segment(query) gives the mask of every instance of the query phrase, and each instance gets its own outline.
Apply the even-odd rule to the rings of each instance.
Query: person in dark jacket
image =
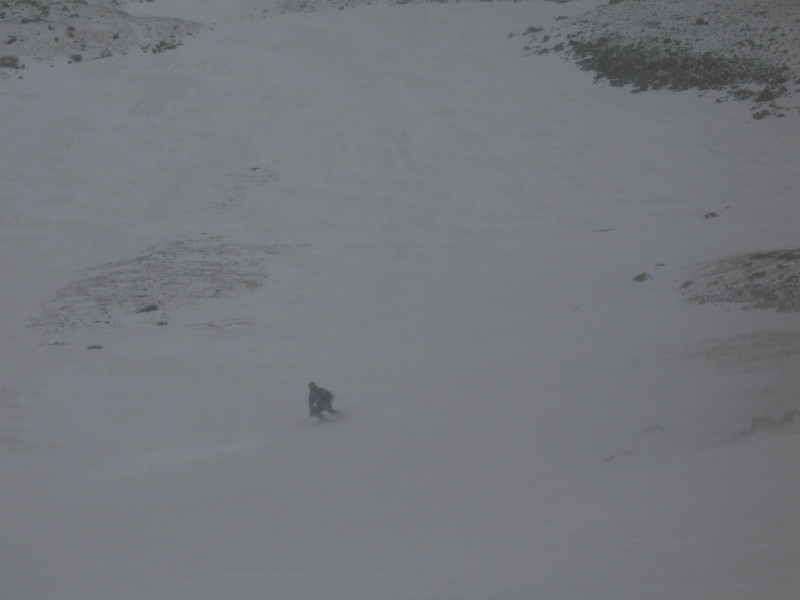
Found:
[[[332,407],[332,403],[334,396],[330,391],[318,386],[312,381],[309,385],[309,393],[308,400],[310,416],[314,416],[320,419],[324,418],[323,412],[327,412],[333,415],[340,414]]]

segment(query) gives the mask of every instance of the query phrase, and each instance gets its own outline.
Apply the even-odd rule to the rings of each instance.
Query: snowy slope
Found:
[[[0,5],[0,38],[4,43],[0,55],[0,80],[9,78],[33,61],[55,63],[63,62],[76,63],[91,59],[105,58],[138,50],[155,53],[177,48],[186,36],[196,35],[202,26],[198,23],[182,19],[166,18],[150,15],[135,17],[121,9],[127,0],[5,0]]]
[[[3,316],[0,323],[0,586],[3,598],[152,600],[459,599],[792,599],[800,585],[800,490],[797,422],[777,425],[797,404],[798,314],[685,302],[680,286],[707,260],[797,247],[798,116],[753,121],[746,106],[666,92],[640,94],[592,85],[592,75],[555,56],[527,57],[519,33],[594,8],[597,1],[375,5],[344,10],[281,13],[279,3],[158,0],[121,6],[130,16],[183,19],[208,25],[169,53],[137,52],[69,65],[27,64],[23,79],[5,79],[0,96]],[[312,380],[336,392],[343,420],[317,426],[306,419],[305,386]],[[746,435],[753,417],[772,416],[776,424]]]

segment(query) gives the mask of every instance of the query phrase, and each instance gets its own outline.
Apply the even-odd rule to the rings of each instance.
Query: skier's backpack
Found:
[[[317,386],[316,391],[319,398],[319,403],[323,405],[327,405],[331,404],[333,399],[334,399],[334,395],[328,390],[324,388],[318,387]]]

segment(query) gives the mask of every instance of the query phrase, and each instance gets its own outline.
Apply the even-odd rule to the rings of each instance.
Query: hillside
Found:
[[[726,101],[733,88],[681,90],[619,78],[591,61],[609,51],[581,54],[580,44],[613,37],[626,49],[649,0],[410,3],[229,0],[6,2],[0,2],[6,61],[0,83],[0,253],[5,284],[0,293],[0,595],[3,599],[274,600],[531,600],[790,600],[800,585],[799,381],[798,248],[800,125],[793,83],[773,101]],[[705,19],[708,38],[681,37],[681,46],[727,48],[721,7],[712,2],[669,2],[669,13]],[[342,418],[319,423],[308,415],[307,392],[311,380],[333,391]],[[759,2],[781,17],[786,41],[794,35],[789,2]],[[773,67],[776,46],[753,39]]]

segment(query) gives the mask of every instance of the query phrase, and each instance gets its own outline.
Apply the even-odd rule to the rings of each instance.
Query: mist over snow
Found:
[[[181,0],[56,2],[0,0],[0,306],[0,598],[11,600],[698,600],[791,600],[800,588],[800,335],[798,331],[800,115],[796,104],[797,6],[791,1],[729,2],[727,21],[717,3],[595,0],[502,2]],[[768,85],[752,69],[720,86],[706,85],[716,73],[704,70],[687,86],[647,80],[655,29],[680,41],[682,64],[721,67],[712,50],[739,48],[745,64],[775,67]],[[342,417],[318,423],[308,416],[307,385],[312,381],[333,391]],[[609,71],[608,57],[621,48],[621,70]],[[643,19],[649,4],[659,17]]]

